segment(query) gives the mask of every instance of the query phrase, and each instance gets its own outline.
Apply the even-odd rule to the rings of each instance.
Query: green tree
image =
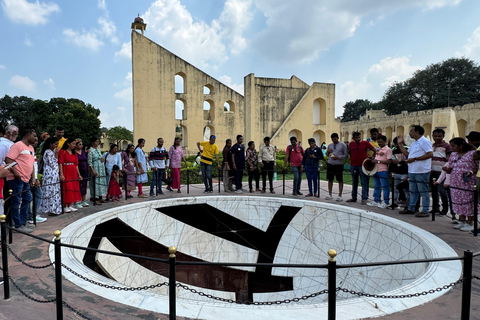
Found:
[[[125,140],[129,141],[133,141],[133,135],[131,131],[126,128],[122,126],[116,126],[106,131],[106,135],[109,139],[114,141],[118,145],[120,141]]]
[[[359,120],[361,116],[365,114],[366,110],[371,109],[383,109],[379,103],[374,103],[366,99],[356,99],[358,100],[347,102],[344,106],[344,112],[341,121],[344,122],[350,121]]]

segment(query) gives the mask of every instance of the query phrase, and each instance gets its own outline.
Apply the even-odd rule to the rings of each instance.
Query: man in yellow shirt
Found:
[[[55,137],[59,140],[58,149],[58,150],[62,150],[61,149],[63,145],[66,140],[66,138],[64,138],[64,128],[60,126],[57,126],[56,128]]]
[[[200,163],[201,167],[202,176],[205,187],[204,193],[209,193],[213,192],[212,176],[212,172],[213,156],[215,155],[216,157],[218,168],[221,169],[221,165],[219,159],[219,150],[217,145],[215,144],[216,136],[211,135],[209,141],[197,142],[197,146],[200,152],[202,152]],[[203,147],[203,150],[200,148]]]
[[[371,145],[374,146],[377,151],[380,148],[378,144],[377,139],[379,135],[379,131],[377,128],[373,128],[371,129],[370,130],[370,140],[367,139],[368,143],[369,141]],[[370,158],[372,158],[374,154],[374,152],[370,150],[371,151],[367,151],[367,156]]]

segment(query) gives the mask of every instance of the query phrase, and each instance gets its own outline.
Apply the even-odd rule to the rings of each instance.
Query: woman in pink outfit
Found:
[[[181,165],[181,161],[183,160],[186,166],[188,165],[186,160],[184,156],[182,147],[180,146],[181,138],[175,137],[174,144],[170,147],[169,151],[169,155],[170,163],[169,168],[171,171],[172,183],[167,188],[168,190],[173,191],[173,189],[177,189],[177,193],[181,193],[180,175]]]

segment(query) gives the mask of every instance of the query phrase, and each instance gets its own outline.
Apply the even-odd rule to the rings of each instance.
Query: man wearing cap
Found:
[[[369,190],[369,180],[367,175],[363,172],[362,167],[364,160],[367,159],[367,151],[372,151],[375,155],[375,147],[367,141],[362,141],[360,132],[354,132],[352,135],[353,141],[351,141],[349,145],[350,159],[350,169],[352,177],[352,198],[345,202],[356,202],[357,200],[358,185],[359,175],[361,180],[362,192],[362,204],[367,204],[368,200]]]
[[[204,193],[209,193],[213,192],[212,173],[213,157],[215,154],[219,170],[221,170],[221,164],[219,160],[219,151],[218,147],[215,143],[217,136],[211,135],[208,141],[197,142],[197,146],[200,152],[202,152],[200,163],[201,167],[202,176],[205,188]],[[200,148],[202,146],[203,150]]]
[[[343,160],[348,157],[348,151],[347,147],[344,143],[339,141],[339,137],[337,133],[332,133],[331,135],[332,143],[328,145],[326,153],[328,157],[327,166],[327,171],[328,189],[329,195],[324,199],[329,200],[333,199],[332,192],[333,187],[333,183],[334,177],[338,181],[339,191],[336,201],[343,201],[342,195],[343,189]]]
[[[398,145],[403,154],[409,158],[405,161],[408,163],[409,187],[410,197],[408,208],[400,212],[402,214],[415,214],[416,217],[429,217],[429,211],[430,201],[428,184],[431,168],[433,153],[432,143],[423,136],[425,131],[423,127],[419,125],[415,125],[410,130],[409,134],[411,138],[415,140],[407,151],[404,146],[405,143],[403,135],[398,137]],[[422,212],[415,213],[415,206],[420,195],[422,202]]]
[[[50,139],[50,135],[46,132],[44,132],[41,136],[41,138],[42,142],[40,143],[39,147],[40,151],[42,149],[45,142],[49,137]]]

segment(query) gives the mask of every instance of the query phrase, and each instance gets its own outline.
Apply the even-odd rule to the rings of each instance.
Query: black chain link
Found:
[[[472,278],[476,280],[480,280],[480,277],[473,275]]]
[[[46,265],[41,266],[37,266],[27,263],[24,261],[19,257],[15,253],[11,248],[11,247],[7,245],[7,248],[12,255],[13,256],[20,262],[24,265],[30,268],[37,269],[44,269],[49,267],[53,265],[54,263],[52,262]]]
[[[42,303],[52,303],[56,302],[56,298],[48,300],[43,300],[37,299],[29,295],[22,290],[15,282],[12,278],[12,277],[8,276],[10,281],[17,290],[27,298],[35,302]]]
[[[295,298],[282,300],[272,301],[260,302],[238,301],[230,299],[223,298],[205,293],[188,287],[188,286],[178,283],[177,282],[176,287],[186,290],[204,297],[223,302],[238,304],[251,305],[273,305],[284,304],[294,302],[298,302],[302,300],[306,300],[320,295],[328,293],[328,289],[323,290],[318,292],[303,296],[299,298]]]
[[[81,313],[77,310],[68,304],[67,302],[63,301],[62,300],[62,305],[69,309],[71,311],[78,315],[80,317],[84,319],[91,320],[92,320],[92,319],[88,317]]]
[[[151,289],[158,288],[165,286],[168,286],[168,282],[159,283],[157,284],[139,287],[123,287],[113,286],[98,282],[90,279],[78,273],[64,264],[62,262],[62,267],[63,267],[70,272],[83,280],[96,285],[102,287],[109,289],[111,289],[123,291],[139,291]]]
[[[375,298],[388,299],[395,299],[410,298],[417,297],[443,291],[448,289],[463,282],[463,279],[460,279],[455,282],[453,282],[447,285],[426,291],[416,293],[400,295],[385,295],[371,294],[363,292],[357,292],[357,291],[339,287],[336,288],[337,292],[340,291],[354,295],[365,297]]]

